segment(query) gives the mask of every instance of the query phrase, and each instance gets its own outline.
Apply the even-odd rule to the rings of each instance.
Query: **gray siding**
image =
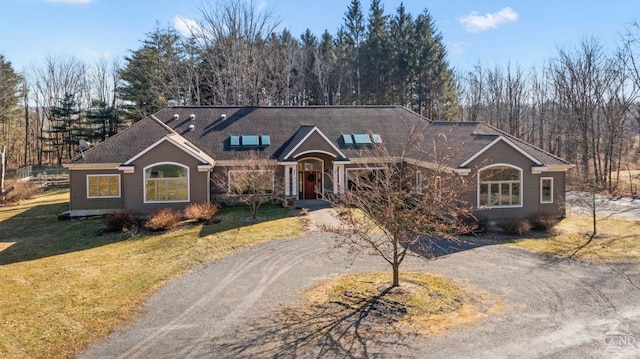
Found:
[[[335,150],[321,135],[316,132],[314,132],[300,145],[293,154],[292,157],[295,157],[302,153],[310,151],[325,151],[333,154],[338,155]],[[315,156],[312,154],[306,154],[306,156]]]
[[[198,160],[172,144],[166,141],[143,155],[132,163],[135,167],[135,173],[131,174],[123,174],[124,187],[126,190],[125,207],[130,210],[141,213],[149,213],[155,210],[163,208],[172,208],[180,210],[185,208],[189,203],[182,202],[168,203],[144,203],[144,168],[155,163],[170,162],[177,163],[189,167],[189,192],[190,203],[201,203],[208,202],[209,196],[209,172],[198,172]]]
[[[114,174],[122,174],[117,170],[69,170],[70,178],[70,210],[74,212],[85,211],[95,211],[106,210],[107,212],[113,210],[120,210],[124,208],[124,201],[125,191],[123,187],[123,177],[120,178],[120,198],[87,198],[87,175]]]
[[[535,163],[502,141],[500,141],[468,164],[472,171],[468,178],[478,184],[477,170],[493,164],[508,164],[522,168],[522,207],[516,207],[481,209],[474,212],[479,219],[497,221],[509,218],[524,217],[536,213],[543,213],[554,216],[564,216],[565,172],[547,172],[540,174],[532,174],[532,167]],[[554,202],[549,204],[540,204],[540,177],[554,177]],[[472,192],[466,198],[476,209],[478,205],[477,184]]]

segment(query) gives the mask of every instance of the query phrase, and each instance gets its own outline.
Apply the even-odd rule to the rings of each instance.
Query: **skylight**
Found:
[[[356,145],[363,145],[372,144],[371,139],[368,134],[352,134],[353,138]]]
[[[229,135],[229,145],[232,147],[249,147],[270,146],[270,136],[267,134],[260,135]]]
[[[372,142],[376,144],[381,144],[382,142],[381,136],[378,134],[372,134],[371,136]]]
[[[258,146],[259,144],[259,139],[258,135],[242,135],[242,146]]]
[[[351,134],[342,134],[342,139],[344,144],[348,146],[353,145],[353,140]]]

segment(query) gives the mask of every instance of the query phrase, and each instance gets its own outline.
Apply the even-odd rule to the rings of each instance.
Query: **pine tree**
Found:
[[[58,165],[61,165],[64,159],[72,158],[75,153],[74,149],[78,142],[79,122],[80,117],[75,98],[73,94],[65,94],[63,98],[58,100],[58,105],[50,109],[50,128],[45,133],[44,141],[48,147],[44,152],[51,152],[55,157]]]
[[[364,17],[361,5],[359,0],[352,0],[344,17],[344,26],[346,38],[346,43],[349,54],[349,78],[351,90],[348,100],[355,104],[361,104],[361,65],[360,61],[361,57],[361,46],[365,33]]]
[[[391,43],[389,33],[389,16],[384,14],[384,10],[379,0],[373,0],[370,9],[367,29],[368,31],[366,39],[363,44],[362,79],[363,99],[364,103],[372,105],[379,104],[387,104],[389,101],[389,72],[391,67],[389,61]]]
[[[412,83],[415,51],[414,36],[414,26],[411,14],[407,13],[403,4],[401,3],[397,10],[397,12],[392,18],[390,24],[390,29],[392,44],[392,55],[390,59],[393,65],[392,70],[392,88],[394,92],[393,103],[408,106],[412,99]]]
[[[153,32],[148,34],[140,49],[131,52],[131,56],[125,56],[126,65],[120,73],[124,85],[120,87],[120,94],[122,99],[131,103],[125,108],[133,121],[138,120],[167,106],[183,104],[188,101],[185,96],[184,89],[186,85],[183,78],[186,71],[183,67],[184,50],[180,43],[180,36],[175,30],[168,28],[158,28]]]
[[[415,75],[415,95],[412,99],[412,109],[433,120],[454,119],[457,109],[455,95],[455,84],[453,72],[450,68],[446,57],[447,53],[440,33],[436,32],[435,24],[427,9],[416,18],[414,27],[415,31],[414,42],[416,48],[412,71]]]

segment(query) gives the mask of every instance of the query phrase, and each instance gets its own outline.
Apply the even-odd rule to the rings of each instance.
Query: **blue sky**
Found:
[[[632,21],[640,21],[640,1],[636,0],[505,0],[442,0],[434,1],[404,0],[405,8],[415,17],[426,8],[430,12],[443,36],[448,50],[450,63],[458,69],[469,70],[477,63],[489,66],[519,63],[523,67],[539,66],[557,53],[557,49],[575,47],[585,38],[593,37],[599,40],[609,49],[613,49],[620,36]],[[179,26],[181,19],[198,19],[198,7],[203,5],[203,0],[0,0],[0,51],[18,71],[41,64],[48,55],[64,56],[72,55],[91,64],[98,57],[122,57],[130,49],[137,49],[146,33],[155,29],[157,21],[160,25]],[[341,23],[350,0],[253,0],[256,5],[270,7],[281,20],[281,28],[286,27],[297,37],[308,28],[319,37],[325,29],[334,35]],[[393,14],[401,2],[400,0],[382,0],[386,14]],[[371,0],[361,0],[366,17]],[[216,0],[204,0],[204,3],[216,4]]]

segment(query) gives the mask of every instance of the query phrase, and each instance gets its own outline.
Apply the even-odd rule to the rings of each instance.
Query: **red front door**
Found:
[[[316,189],[320,190],[321,182],[320,176],[321,172],[319,171],[303,171],[304,194],[303,195],[304,199],[318,199],[318,194],[316,193]]]

